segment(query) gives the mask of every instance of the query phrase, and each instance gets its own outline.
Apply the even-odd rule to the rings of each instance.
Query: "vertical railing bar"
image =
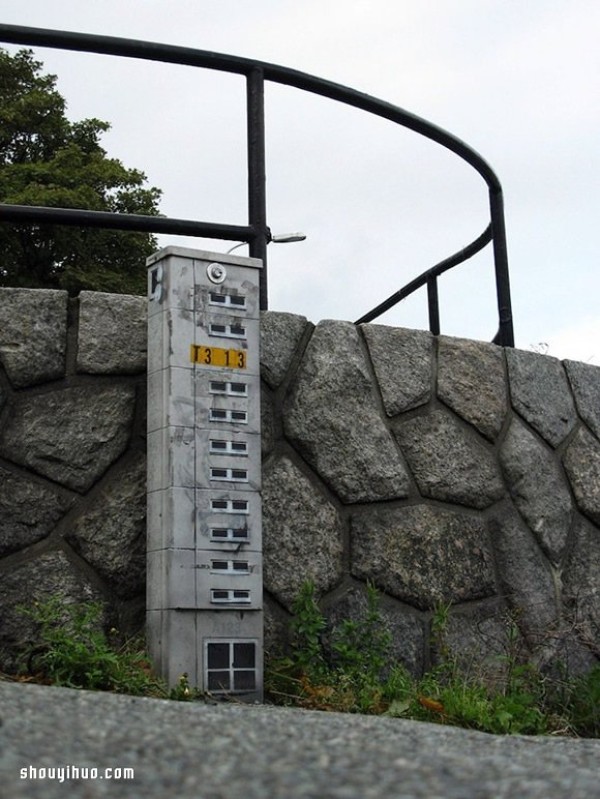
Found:
[[[440,332],[439,300],[438,293],[437,276],[431,276],[427,281],[428,313],[429,311],[429,329],[432,334],[438,336]]]
[[[264,74],[262,69],[258,67],[247,73],[247,137],[248,159],[248,220],[255,233],[250,243],[250,256],[261,259],[263,263],[260,280],[260,310],[268,310],[267,245],[271,238],[266,219],[266,167],[265,144],[264,93]]]
[[[499,328],[498,343],[504,347],[514,347],[514,336],[507,249],[503,196],[501,189],[490,189],[490,208],[492,229],[497,300],[499,319]]]

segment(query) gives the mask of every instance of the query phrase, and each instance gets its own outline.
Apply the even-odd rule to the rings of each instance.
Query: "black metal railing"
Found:
[[[243,75],[246,79],[247,117],[248,203],[248,225],[233,225],[149,216],[0,204],[0,221],[11,222],[18,221],[132,230],[151,233],[163,233],[248,242],[250,256],[262,259],[265,267],[261,272],[261,308],[268,308],[267,248],[272,236],[267,224],[266,201],[264,87],[265,81],[287,85],[358,108],[412,130],[453,152],[473,167],[488,185],[491,221],[484,232],[466,247],[422,274],[358,320],[357,324],[373,320],[422,286],[427,285],[430,329],[436,336],[440,331],[437,280],[442,273],[468,259],[491,241],[493,245],[499,328],[494,341],[504,346],[514,345],[502,188],[496,174],[479,154],[458,138],[408,111],[352,89],[301,72],[265,62],[190,48],[121,38],[0,24],[0,42],[127,57],[203,68]]]

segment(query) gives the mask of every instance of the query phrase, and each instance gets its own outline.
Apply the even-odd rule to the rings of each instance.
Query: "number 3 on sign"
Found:
[[[245,350],[228,349],[213,347],[209,347],[192,344],[190,352],[191,361],[196,364],[239,369],[246,369],[246,356],[247,354]]]

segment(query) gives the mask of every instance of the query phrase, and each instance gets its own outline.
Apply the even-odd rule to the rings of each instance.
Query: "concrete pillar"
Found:
[[[261,260],[174,247],[168,247],[148,259],[149,304],[148,323],[148,499],[147,628],[149,652],[158,673],[173,687],[185,672],[191,685],[209,693],[254,701],[262,699],[263,627],[262,598],[259,276]]]

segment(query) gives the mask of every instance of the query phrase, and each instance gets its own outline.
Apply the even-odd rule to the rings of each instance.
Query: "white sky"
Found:
[[[493,166],[504,187],[516,344],[525,350],[546,342],[552,355],[600,364],[599,268],[600,162],[600,2],[594,0],[173,0],[0,0],[0,22],[152,40],[255,58],[288,66],[361,90],[418,114],[465,140]],[[304,314],[315,322],[322,318],[355,319],[406,282],[475,238],[489,222],[486,185],[472,169],[442,148],[388,122],[299,91],[270,84],[266,90],[268,222],[274,234],[302,230],[307,242],[269,247],[270,308]],[[113,129],[102,141],[109,154],[147,172],[150,183],[165,190],[161,209],[166,215],[245,225],[245,85],[242,76],[42,49],[35,53],[57,77],[72,120],[93,116],[112,122]],[[441,332],[490,341],[497,329],[491,249],[440,280]],[[377,321],[414,328],[427,328],[426,299],[423,291]],[[227,250],[232,244],[161,236],[161,243]]]

